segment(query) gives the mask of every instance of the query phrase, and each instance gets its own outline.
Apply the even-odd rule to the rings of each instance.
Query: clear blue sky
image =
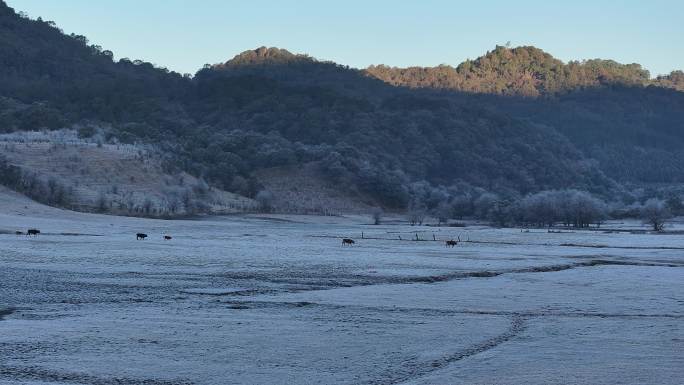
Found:
[[[359,68],[374,64],[431,66],[443,63],[456,65],[466,59],[478,57],[498,44],[533,45],[543,49],[562,60],[601,58],[627,63],[638,62],[651,72],[652,76],[684,68],[684,0],[647,1],[629,0],[616,1],[606,0],[545,1],[537,0],[498,1],[398,0],[289,0],[199,0],[6,0],[10,6],[29,15],[55,21],[65,32],[86,35],[90,41],[114,52],[116,57],[146,60],[179,72],[195,73],[203,64],[223,62],[242,51],[260,46],[274,46]]]

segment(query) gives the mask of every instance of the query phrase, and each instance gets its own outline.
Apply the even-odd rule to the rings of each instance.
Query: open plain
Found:
[[[646,384],[679,384],[684,375],[684,236],[606,231],[611,228],[641,227],[638,223],[608,223],[602,231],[549,233],[544,230],[495,229],[477,225],[464,228],[369,224],[369,217],[237,216],[168,221],[74,213],[43,206],[3,191],[0,226],[0,384],[418,384]],[[14,234],[31,226],[42,230],[37,238]],[[461,237],[455,248],[446,248],[443,240]],[[354,246],[342,246],[342,237],[354,238]],[[137,232],[149,234],[146,240],[135,241]]]

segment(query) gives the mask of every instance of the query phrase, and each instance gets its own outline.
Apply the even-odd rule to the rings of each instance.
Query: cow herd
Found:
[[[148,236],[147,234],[143,233],[137,233],[136,236],[136,240],[145,240]],[[163,239],[169,241],[167,240],[172,240],[172,237],[168,235],[163,235]]]
[[[38,229],[33,228],[29,229],[25,232],[17,230],[15,233],[17,236],[22,235],[37,237],[41,232],[39,229]],[[148,236],[147,234],[143,233],[137,233],[136,236],[136,240],[145,240]],[[168,235],[164,235],[163,238],[165,240],[172,240],[172,237]]]
[[[34,236],[34,237],[40,234],[40,230],[33,228],[26,230],[26,234],[22,231],[16,231],[15,234],[18,235],[23,235],[25,234],[27,236]]]
[[[453,239],[445,241],[445,247],[456,247],[461,240],[459,235],[458,240],[453,240]],[[352,246],[356,243],[353,239],[349,238],[343,238],[342,241],[342,246],[346,246],[347,245]]]
[[[21,235],[32,236],[36,237],[41,233],[39,229],[31,228],[26,231],[26,234],[22,231],[16,231],[16,235]],[[453,239],[445,241],[445,247],[455,247],[460,241],[460,235],[457,240],[453,240]],[[352,246],[356,243],[353,239],[349,238],[342,238],[342,246]],[[136,233],[136,240],[145,240],[149,236],[145,233]],[[163,235],[163,239],[167,241],[172,240],[172,236],[167,235]]]

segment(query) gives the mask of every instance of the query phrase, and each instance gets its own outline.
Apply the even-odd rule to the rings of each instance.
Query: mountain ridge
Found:
[[[655,86],[684,91],[684,72],[675,69],[669,74],[650,78],[650,72],[637,63],[624,64],[608,59],[600,59],[572,60],[566,63],[539,48],[532,46],[505,47],[501,45],[473,60],[469,59],[457,65],[441,64],[437,66],[415,66],[401,67],[378,64],[359,69],[352,68],[329,61],[321,61],[307,54],[293,53],[284,48],[262,46],[255,49],[245,51],[222,63],[211,65],[210,69],[224,69],[228,67],[308,64],[332,65],[359,72],[393,85],[414,88],[430,88],[469,92],[530,96],[538,96],[570,91],[583,88],[615,84],[637,86]],[[486,71],[495,72],[493,76]]]
[[[232,66],[251,65],[263,65],[274,64],[279,65],[306,62],[315,62],[319,61],[305,54],[294,54],[287,50],[282,48],[262,46],[252,50],[247,50],[235,56],[231,59],[222,64],[213,65],[212,67],[217,68]]]
[[[651,79],[649,72],[636,63],[622,64],[613,60],[593,59],[565,63],[539,48],[532,46],[523,46],[512,48],[497,45],[494,50],[490,51],[474,60],[466,60],[455,67],[450,65],[441,65],[433,67],[412,66],[404,68],[381,65],[372,65],[364,70],[367,74],[393,85],[417,88],[432,88],[481,93],[488,93],[508,95],[535,96],[554,94],[590,87],[614,84],[638,86],[646,86],[650,85],[674,88],[678,90],[684,89],[684,82],[681,71],[677,71]]]
[[[53,23],[21,17],[0,3],[0,127],[3,132],[95,126],[107,143],[147,143],[160,149],[168,171],[189,173],[219,187],[254,199],[268,184],[260,170],[316,167],[310,174],[323,177],[351,196],[363,196],[381,206],[398,209],[470,202],[460,208],[472,212],[475,201],[485,193],[497,194],[501,201],[512,202],[528,194],[544,190],[574,188],[605,196],[637,200],[646,184],[673,185],[684,182],[684,93],[677,91],[682,77],[678,72],[651,80],[640,66],[604,61],[565,64],[535,47],[498,48],[479,59],[454,67],[438,67],[443,76],[424,68],[422,77],[377,67],[373,73],[274,48],[262,47],[244,52],[221,64],[203,68],[190,78],[142,61],[125,59],[114,61],[111,52],[89,44],[84,36],[63,34]],[[27,54],[15,54],[28,46]]]

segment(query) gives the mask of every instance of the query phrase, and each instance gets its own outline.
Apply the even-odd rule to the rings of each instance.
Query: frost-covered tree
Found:
[[[433,215],[437,218],[439,227],[440,226],[451,218],[452,214],[452,206],[448,204],[448,202],[444,201],[439,203],[437,207],[433,210]]]
[[[104,192],[100,192],[96,204],[97,210],[100,212],[105,212],[109,206],[109,202],[105,193]]]
[[[148,197],[149,198],[145,198],[142,208],[145,214],[149,215],[154,207],[154,202]]]
[[[587,227],[593,223],[598,223],[604,219],[606,215],[606,207],[605,203],[586,192],[574,190],[568,190],[566,193],[568,197],[567,202],[568,218],[567,222],[568,222],[576,227]]]
[[[473,201],[472,196],[468,193],[463,193],[457,195],[453,197],[451,203],[452,209],[452,213],[455,218],[461,219],[464,217],[469,216],[473,214]]]
[[[641,216],[644,223],[651,225],[654,231],[663,231],[666,221],[672,217],[671,213],[667,207],[666,203],[662,200],[655,198],[651,198],[645,202],[640,211]]]
[[[474,203],[475,215],[480,218],[488,218],[490,210],[492,210],[499,199],[498,195],[491,193],[483,193],[480,197],[476,199]]]
[[[259,210],[265,212],[270,212],[273,208],[273,201],[274,197],[272,192],[268,190],[262,190],[257,193],[255,199],[258,204]]]
[[[418,203],[414,203],[409,207],[407,215],[407,219],[411,226],[418,225],[422,225],[426,214],[426,210],[424,206]]]
[[[524,223],[539,226],[551,226],[559,222],[563,223],[565,226],[586,227],[593,223],[600,223],[606,216],[607,209],[605,203],[586,192],[575,190],[550,190],[530,195],[521,200],[516,207],[518,220]]]
[[[381,208],[377,207],[373,209],[371,213],[373,220],[373,224],[376,225],[382,224],[381,223],[382,219],[383,211]]]

